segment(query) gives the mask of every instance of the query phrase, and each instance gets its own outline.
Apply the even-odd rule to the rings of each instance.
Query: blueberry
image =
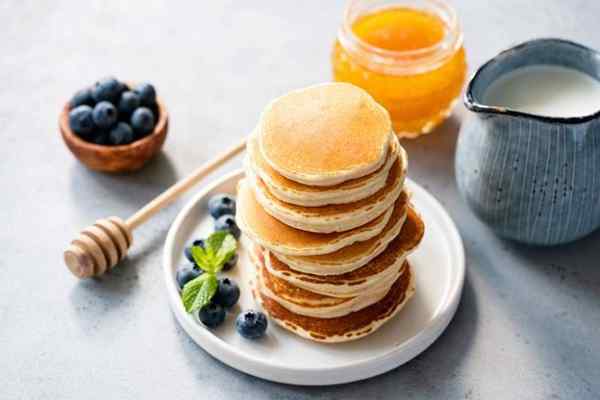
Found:
[[[110,143],[109,138],[109,131],[103,130],[99,130],[93,134],[93,136],[90,141],[93,143],[100,145],[107,145]]]
[[[122,145],[131,143],[134,139],[134,134],[132,128],[126,123],[122,122],[118,122],[109,132],[109,143],[113,145]]]
[[[224,215],[220,217],[215,221],[214,227],[216,231],[226,231],[230,233],[237,239],[241,236],[241,232],[235,221],[235,217],[231,215]]]
[[[240,290],[237,284],[228,278],[222,278],[224,279],[219,279],[217,292],[213,298],[213,301],[218,304],[219,304],[225,308],[230,308],[234,306],[238,301],[240,296]]]
[[[93,110],[92,114],[93,120],[96,126],[107,129],[111,127],[116,123],[118,115],[116,109],[113,104],[107,101],[102,101],[97,103]]]
[[[77,134],[83,138],[87,140],[91,139],[93,131],[95,127],[92,116],[93,112],[91,107],[87,105],[81,105],[69,111],[69,125],[72,130]]]
[[[128,91],[130,90],[129,86],[126,83],[119,81],[118,80],[119,84],[119,90],[118,94],[119,94],[118,98],[120,98],[121,94],[126,91]]]
[[[207,305],[201,308],[198,315],[201,322],[208,327],[213,328],[218,326],[224,321],[225,317],[225,309],[220,305],[212,302]]]
[[[196,239],[198,240],[194,240],[192,243],[193,246],[205,247],[205,240],[203,239]]]
[[[160,119],[160,113],[158,105],[155,102],[155,104],[148,107],[151,111],[153,114],[155,118],[155,121],[157,124]]]
[[[248,339],[257,339],[264,335],[268,324],[267,319],[264,313],[252,310],[248,310],[239,314],[236,320],[236,329],[241,336]]]
[[[219,194],[211,197],[208,203],[209,214],[210,213],[212,217],[216,219],[226,214],[235,215],[236,211],[236,203],[235,198],[229,195],[225,194]]]
[[[134,89],[135,92],[139,94],[141,100],[141,104],[148,107],[154,105],[156,102],[156,93],[155,89],[152,84],[148,83],[149,82],[145,82],[137,85]]]
[[[234,254],[223,266],[222,271],[228,271],[232,269],[237,263],[238,259],[238,255],[236,254]]]
[[[204,247],[205,243],[204,239],[200,239],[193,241],[192,246],[186,247],[184,250],[184,254],[187,259],[191,262],[195,264],[195,261],[192,255],[191,251],[191,247],[193,246],[197,246]]]
[[[124,91],[121,95],[118,104],[118,110],[120,115],[125,115],[129,116],[134,110],[140,106],[140,99],[139,95],[135,92],[131,91]]]
[[[184,288],[185,284],[199,276],[202,275],[203,271],[197,269],[192,265],[186,265],[178,268],[176,274],[176,280],[180,289]]]
[[[91,88],[85,88],[76,92],[71,99],[69,103],[70,109],[73,109],[81,105],[94,106],[95,103],[92,97],[92,93]]]
[[[116,78],[112,77],[107,77],[102,79],[95,83],[92,89],[92,97],[96,102],[107,101],[114,103],[118,100],[124,85],[117,80]]]
[[[133,113],[130,120],[133,129],[137,136],[137,137],[141,137],[149,133],[153,130],[155,122],[153,113],[148,108],[144,107],[138,107]]]

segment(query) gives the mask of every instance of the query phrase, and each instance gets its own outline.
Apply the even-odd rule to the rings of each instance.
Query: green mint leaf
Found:
[[[205,282],[208,278],[209,274],[203,274],[198,277],[186,283],[183,288],[181,298],[182,296],[182,302],[187,312],[191,312],[194,304],[199,293]]]
[[[216,275],[212,274],[206,273],[207,278],[205,279],[203,284],[200,288],[192,305],[190,308],[189,312],[194,312],[198,310],[208,304],[209,304],[212,298],[215,294],[217,290],[218,286],[218,281]]]
[[[221,245],[216,253],[217,266],[216,267],[218,272],[222,269],[224,264],[232,257],[235,255],[237,248],[237,242],[235,238],[231,234],[227,234],[221,243]]]
[[[237,242],[233,236],[230,233],[222,231],[217,231],[210,235],[205,242],[205,247],[193,246],[192,249],[192,255],[197,265],[206,272],[214,274],[221,270],[224,264],[234,255],[237,248]]]
[[[212,267],[214,263],[213,257],[208,249],[198,246],[192,246],[191,250],[192,256],[195,262],[200,268],[206,272],[214,272]]]
[[[207,250],[212,251],[214,255],[215,254],[216,254],[220,247],[221,247],[223,242],[228,235],[231,235],[227,232],[225,231],[216,231],[209,236],[206,241],[206,246]]]

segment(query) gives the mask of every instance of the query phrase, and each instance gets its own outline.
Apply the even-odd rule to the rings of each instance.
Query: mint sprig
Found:
[[[192,313],[209,304],[216,292],[218,287],[218,282],[216,274],[222,269],[224,264],[234,255],[237,249],[237,243],[234,237],[229,233],[222,231],[216,231],[205,241],[205,247],[193,246],[191,250],[192,255],[196,263],[205,273],[185,284],[182,291],[182,302],[187,312]]]
[[[191,250],[193,258],[199,267],[206,272],[215,274],[220,271],[225,263],[235,254],[237,247],[237,243],[235,239],[230,233],[223,231],[217,231],[210,235],[205,242],[205,247],[193,246]]]
[[[187,312],[195,312],[210,302],[210,300],[215,293],[218,285],[217,279],[215,275],[206,273],[188,282],[184,287],[182,293],[182,302]]]

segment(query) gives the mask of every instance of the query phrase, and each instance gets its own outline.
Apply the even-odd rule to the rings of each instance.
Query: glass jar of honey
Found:
[[[339,31],[332,55],[333,73],[335,81],[349,82],[365,89],[390,112],[395,132],[402,137],[415,137],[429,132],[448,117],[462,89],[467,69],[461,29],[455,12],[452,7],[440,0],[351,0],[346,9],[343,23]]]

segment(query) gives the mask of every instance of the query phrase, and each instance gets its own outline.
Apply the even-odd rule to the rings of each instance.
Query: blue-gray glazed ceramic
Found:
[[[456,176],[459,189],[474,213],[501,236],[529,244],[554,245],[569,242],[585,236],[600,226],[600,110],[594,114],[581,117],[557,118],[535,115],[504,108],[484,105],[485,91],[497,78],[520,67],[544,64],[573,68],[600,80],[600,53],[570,41],[555,39],[540,39],[527,42],[505,51],[483,65],[473,76],[466,91],[464,102],[471,115],[462,126],[456,153]]]

